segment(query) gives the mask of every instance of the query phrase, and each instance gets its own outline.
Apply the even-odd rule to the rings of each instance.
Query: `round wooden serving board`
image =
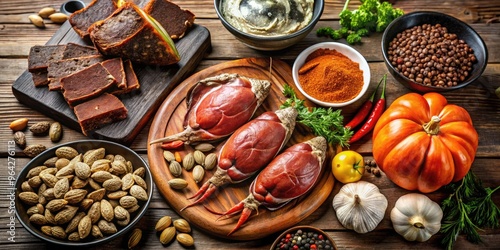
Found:
[[[170,188],[167,181],[174,178],[169,172],[168,165],[163,156],[163,150],[159,144],[148,145],[148,157],[150,166],[156,186],[173,209],[192,224],[206,232],[220,237],[241,240],[250,240],[259,239],[292,226],[304,219],[318,208],[327,198],[333,189],[334,179],[329,168],[330,164],[328,162],[331,156],[327,158],[319,180],[312,190],[300,199],[290,203],[280,209],[272,212],[260,206],[258,216],[255,212],[243,226],[229,237],[227,235],[234,227],[240,215],[225,219],[217,220],[220,216],[212,213],[205,208],[219,212],[224,212],[249,195],[248,187],[253,180],[253,177],[239,184],[228,185],[220,188],[207,200],[202,204],[188,208],[181,212],[180,210],[191,203],[187,198],[193,195],[205,181],[211,177],[215,170],[207,171],[202,181],[198,184],[193,181],[191,172],[184,170],[182,177],[189,183],[188,187],[180,191]],[[254,116],[255,117],[265,111],[277,110],[286,99],[282,94],[283,85],[287,84],[295,88],[291,75],[291,67],[282,61],[274,60],[267,58],[246,58],[216,65],[192,75],[173,90],[160,107],[151,125],[148,141],[177,133],[183,130],[182,124],[187,109],[185,99],[188,90],[201,79],[224,73],[236,73],[247,77],[270,80],[272,85],[271,92]],[[307,129],[298,124],[286,147],[313,137]],[[185,146],[184,150],[180,151],[182,156],[194,150],[189,146]],[[224,141],[214,144],[216,153]],[[270,64],[272,64],[272,73],[270,73]]]

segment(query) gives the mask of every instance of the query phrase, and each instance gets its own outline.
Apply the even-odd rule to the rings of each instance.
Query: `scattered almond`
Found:
[[[57,11],[54,8],[50,7],[44,7],[46,8],[42,8],[38,13],[39,16],[43,18],[48,18],[50,15],[55,13]]]
[[[28,119],[26,118],[20,118],[15,120],[10,123],[9,128],[14,131],[14,132],[23,130],[27,127],[28,121]],[[42,21],[43,23],[43,20]]]
[[[60,24],[65,22],[68,18],[68,16],[66,14],[62,13],[54,13],[49,16],[49,18],[52,22]]]
[[[48,132],[50,128],[50,122],[46,121],[41,121],[43,122],[39,122],[32,125],[29,129],[33,134],[38,135],[42,135],[48,133]]]

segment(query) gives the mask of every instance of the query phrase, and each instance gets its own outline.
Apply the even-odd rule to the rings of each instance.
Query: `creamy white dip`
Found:
[[[222,13],[227,21],[236,28],[241,31],[255,35],[264,36],[276,36],[290,34],[295,32],[303,28],[309,24],[312,18],[314,0],[223,0],[222,5]]]

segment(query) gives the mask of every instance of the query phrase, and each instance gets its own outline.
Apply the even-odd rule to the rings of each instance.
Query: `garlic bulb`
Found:
[[[380,193],[378,187],[371,183],[363,181],[359,181],[354,183],[350,183],[343,186],[337,195],[333,198],[333,208],[335,209],[337,217],[341,224],[348,229],[352,229],[358,233],[366,233],[374,230],[383,218],[388,205],[388,201],[384,195]]]
[[[395,231],[409,241],[417,241],[421,242],[426,241],[433,235],[439,231],[441,227],[441,220],[443,216],[443,213],[439,205],[424,195],[415,193],[411,193],[400,197],[396,202],[395,206],[391,212],[391,219]]]

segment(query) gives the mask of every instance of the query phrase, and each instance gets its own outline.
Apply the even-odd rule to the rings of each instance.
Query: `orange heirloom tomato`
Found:
[[[415,93],[410,93],[397,98],[378,120],[373,132],[373,153],[374,159],[390,180],[399,186],[408,190],[418,190],[424,193],[432,192],[447,184],[461,180],[470,169],[478,146],[478,135],[473,125],[469,114],[465,109],[456,105],[448,104],[445,97],[437,93],[429,93],[422,95]]]
[[[348,150],[347,151],[343,151],[335,155],[332,161],[332,172],[336,179],[344,184],[354,182],[360,180],[365,170],[363,157],[358,153],[354,151]]]

